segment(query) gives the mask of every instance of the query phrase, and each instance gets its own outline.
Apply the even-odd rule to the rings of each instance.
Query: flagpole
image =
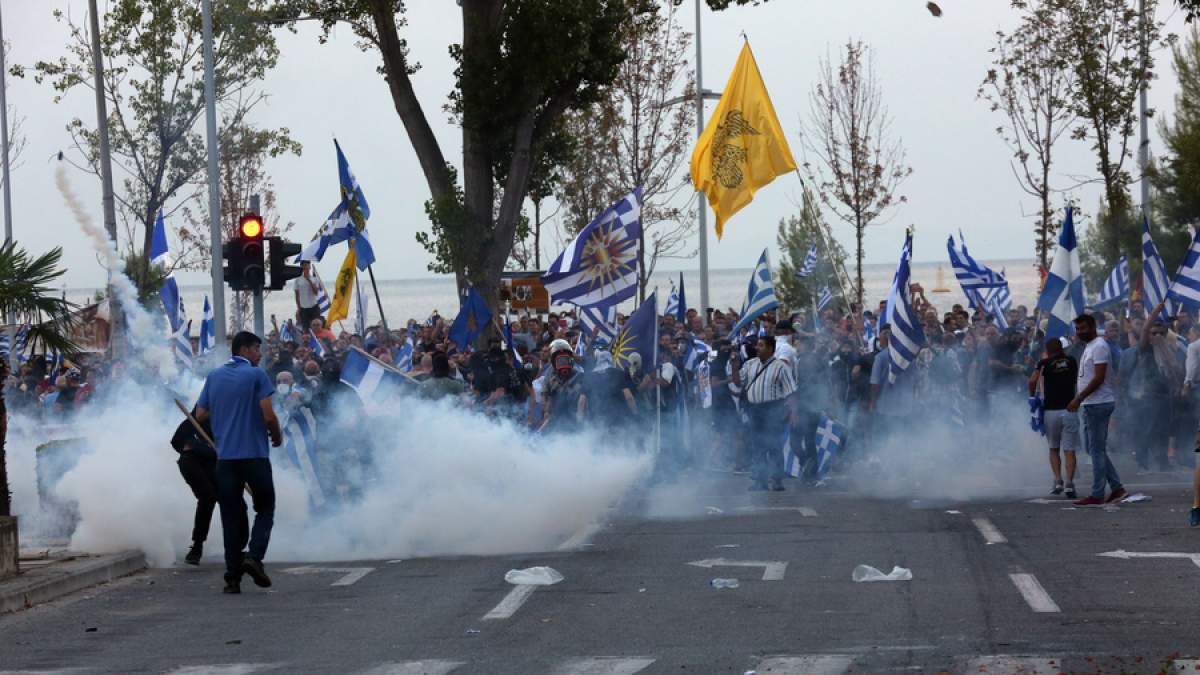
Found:
[[[709,305],[707,214],[708,207],[704,191],[699,191],[697,203],[698,211],[700,283],[700,293],[702,325],[709,325],[708,309]],[[703,135],[704,125],[704,91],[702,79],[701,0],[695,0],[696,24],[695,36],[696,46],[696,96],[695,101],[697,125],[697,139]]]
[[[837,268],[837,262],[832,250],[825,237],[824,229],[808,201],[802,192],[802,217],[806,211],[815,227],[822,246],[828,253],[831,262],[834,266],[834,274],[844,298],[852,297],[847,293],[846,286],[841,274]],[[862,318],[865,307],[861,303],[850,303],[858,305],[858,312],[853,314],[856,326],[863,326]],[[852,330],[851,334],[859,344],[865,341],[859,330]],[[797,169],[794,173],[801,185],[803,191],[806,187],[802,177]]]
[[[659,318],[657,314],[657,298],[658,288],[656,285],[653,297],[655,302],[654,313],[654,342],[653,355],[654,359],[653,368],[655,389],[656,395],[655,454],[656,460],[661,454],[661,442],[662,438],[661,427],[661,388],[658,381],[659,377],[658,351],[659,347]]]
[[[373,362],[385,369],[399,375],[412,382],[417,383],[411,376],[399,370],[395,367],[384,362],[373,356],[364,350],[356,346],[352,345],[350,349],[359,353]]]
[[[373,265],[368,265],[368,272],[373,291],[377,302],[377,307],[380,314],[381,323],[385,332],[390,333],[383,309],[380,295],[378,289],[375,277],[373,273]]]

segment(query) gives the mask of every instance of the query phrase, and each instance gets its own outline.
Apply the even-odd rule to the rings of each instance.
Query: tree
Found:
[[[802,132],[803,150],[815,158],[815,162],[805,161],[803,167],[824,206],[854,229],[856,244],[855,302],[861,307],[864,292],[863,267],[865,231],[892,208],[907,201],[906,197],[897,194],[900,185],[913,171],[905,163],[905,154],[901,140],[891,138],[891,118],[882,102],[882,90],[876,75],[870,48],[860,41],[850,41],[836,70],[828,57],[819,61],[820,79],[810,95],[810,120]]]
[[[1078,112],[1070,98],[1075,86],[1075,73],[1061,39],[1056,0],[1011,0],[1012,7],[1023,13],[1017,27],[1009,33],[997,31],[997,44],[990,50],[994,61],[978,91],[978,97],[990,103],[991,110],[1002,113],[1007,123],[995,129],[1013,153],[1012,169],[1020,188],[1039,201],[1038,221],[1035,227],[1035,252],[1042,269],[1047,270],[1057,228],[1057,219],[1051,205],[1052,191],[1050,176],[1055,143],[1075,124]]]
[[[8,124],[9,162],[9,170],[10,174],[23,164],[23,156],[28,141],[24,131],[25,118],[17,113],[12,104],[7,104],[6,111]],[[11,55],[10,43],[5,39],[4,48],[6,55]],[[10,74],[4,73],[0,75],[4,77],[6,86]],[[4,178],[0,175],[0,189],[4,184]]]
[[[143,264],[132,272],[135,282],[144,287],[149,279],[148,261],[154,222],[160,209],[179,196],[180,191],[203,180],[206,158],[204,137],[195,128],[205,109],[200,4],[189,0],[116,0],[103,18],[99,39],[106,59],[104,92],[108,102],[110,139],[114,169],[124,175],[116,199],[127,231],[132,234],[140,225],[143,233],[139,246],[131,235],[128,245]],[[222,106],[224,119],[240,119],[265,97],[253,87],[277,61],[278,50],[269,25],[255,19],[270,0],[224,0],[215,4],[213,17],[216,100]],[[93,80],[91,41],[86,29],[60,10],[53,15],[70,29],[66,56],[33,64],[37,82],[50,81],[57,92],[56,101],[77,87],[91,88]],[[67,128],[84,169],[99,176],[99,139],[94,127],[75,117]]]
[[[1173,47],[1173,63],[1181,91],[1175,98],[1175,109],[1172,121],[1160,120],[1159,131],[1166,145],[1166,154],[1157,162],[1153,177],[1158,197],[1155,201],[1156,223],[1162,232],[1172,233],[1186,240],[1188,226],[1200,226],[1200,30],[1193,27],[1184,41]]]
[[[817,206],[817,197],[805,188],[799,217],[795,215],[780,220],[777,233],[777,244],[780,250],[780,259],[774,287],[782,305],[791,311],[811,309],[815,294],[820,294],[820,289],[827,286],[836,297],[841,295],[840,285],[836,281],[836,266],[844,265],[846,251],[833,237],[828,224],[824,223]],[[818,263],[813,273],[803,281],[796,278],[796,272],[802,268],[810,248],[815,243],[818,248]]]
[[[1131,156],[1130,144],[1138,117],[1135,105],[1140,87],[1152,78],[1150,55],[1145,54],[1145,68],[1142,63],[1142,17],[1129,0],[1057,0],[1065,45],[1062,52],[1070,56],[1075,75],[1075,87],[1071,99],[1080,123],[1073,131],[1073,138],[1090,141],[1097,160],[1097,169],[1104,186],[1105,206],[1103,217],[1096,220],[1096,233],[1103,241],[1099,249],[1106,265],[1114,264],[1123,250],[1134,253],[1140,241],[1139,228],[1129,222],[1131,201],[1127,188],[1130,178],[1124,162]],[[1162,24],[1147,20],[1145,27],[1147,45],[1157,44]],[[1158,0],[1145,0],[1146,16],[1153,17]]]
[[[692,193],[685,171],[695,134],[694,73],[687,68],[692,35],[680,29],[673,1],[649,0],[655,11],[635,16],[624,35],[623,47],[627,55],[615,80],[589,109],[566,117],[565,128],[585,151],[577,153],[565,166],[558,200],[567,207],[567,225],[576,232],[638,185],[642,187],[642,231],[639,297],[644,300],[648,282],[660,259],[691,256],[686,249],[687,239],[694,231],[694,211],[677,206],[681,193]],[[668,103],[682,93],[682,102]]]
[[[16,316],[29,321],[31,325],[29,339],[39,340],[49,349],[55,349],[69,357],[79,350],[70,337],[74,320],[71,314],[73,305],[60,296],[53,286],[66,270],[60,267],[62,249],[57,247],[39,257],[32,257],[14,242],[0,244],[0,316]],[[6,467],[7,411],[2,391],[0,391],[0,517],[11,516],[11,497]],[[6,363],[0,366],[0,376],[7,369]]]
[[[463,42],[449,46],[458,65],[448,107],[460,127],[463,156],[460,186],[410,81],[419,66],[411,59],[401,31],[406,25],[404,4],[395,0],[276,0],[275,19],[288,22],[310,19],[321,21],[324,41],[335,24],[345,23],[355,32],[361,48],[380,52],[381,71],[432,194],[426,209],[431,218],[430,229],[417,239],[435,256],[435,265],[452,269],[460,286],[470,283],[495,307],[501,272],[509,259],[535,164],[547,138],[568,111],[585,109],[597,100],[598,93],[618,76],[618,68],[625,58],[621,40],[633,17],[654,9],[642,0],[462,0]],[[722,3],[718,0],[708,0],[711,7]],[[497,194],[501,207],[493,209]]]

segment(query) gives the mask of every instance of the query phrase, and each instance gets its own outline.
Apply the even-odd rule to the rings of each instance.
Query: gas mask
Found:
[[[574,359],[572,354],[568,352],[558,352],[552,356],[552,361],[553,367],[558,376],[564,380],[569,378],[574,371]]]

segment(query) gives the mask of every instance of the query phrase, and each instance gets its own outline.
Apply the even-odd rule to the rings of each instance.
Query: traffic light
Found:
[[[284,240],[280,237],[269,237],[270,282],[269,289],[274,290],[281,290],[285,288],[288,281],[302,275],[301,266],[288,264],[288,260],[301,252],[302,248],[301,244]]]
[[[246,213],[240,218],[238,231],[239,235],[237,242],[241,274],[241,290],[254,290],[263,288],[265,281],[265,265],[264,254],[263,221],[257,213]]]
[[[223,273],[224,282],[234,290],[243,290],[242,271],[242,264],[240,256],[240,246],[238,238],[224,243],[223,248],[223,258],[225,262]]]

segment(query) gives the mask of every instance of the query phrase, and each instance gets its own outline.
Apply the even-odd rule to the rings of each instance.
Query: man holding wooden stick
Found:
[[[282,444],[282,431],[272,407],[273,386],[267,374],[257,366],[261,358],[261,339],[252,333],[243,331],[234,336],[231,346],[233,356],[227,363],[209,373],[196,405],[196,419],[200,422],[210,421],[217,452],[217,492],[223,530],[226,567],[224,593],[239,594],[242,574],[249,574],[258,587],[269,587],[271,582],[262,565],[273,524],[275,496],[267,437],[275,448]],[[249,526],[246,505],[242,494],[245,487],[249,487],[255,512],[253,530]],[[242,550],[249,543],[248,555]]]

